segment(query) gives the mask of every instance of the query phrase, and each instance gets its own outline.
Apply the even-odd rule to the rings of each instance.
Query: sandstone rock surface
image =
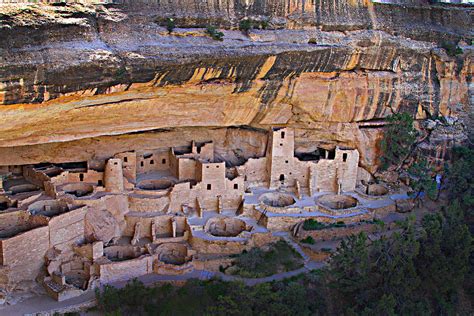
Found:
[[[366,1],[320,1],[313,2],[257,1],[245,5],[232,1],[197,3],[191,1],[160,3],[136,1],[114,6],[69,5],[65,6],[35,5],[0,5],[0,138],[0,165],[17,164],[57,160],[70,161],[75,156],[90,158],[94,153],[109,154],[105,147],[117,140],[134,143],[137,133],[149,132],[144,137],[165,140],[174,133],[173,142],[189,142],[196,131],[204,138],[218,128],[233,133],[229,127],[250,127],[258,129],[284,125],[296,128],[296,147],[304,151],[308,144],[319,141],[323,147],[339,145],[354,147],[361,151],[361,164],[368,167],[375,162],[381,129],[368,126],[395,111],[408,111],[420,118],[443,115],[462,118],[467,130],[472,130],[472,85],[470,81],[473,71],[472,46],[463,45],[460,55],[449,57],[441,47],[442,41],[472,38],[472,10],[455,7],[430,5],[425,7],[376,4]],[[243,16],[267,21],[268,29],[251,31],[251,36],[246,36],[236,29]],[[255,153],[259,140],[254,143],[222,154],[223,159],[234,164]],[[213,24],[223,29],[224,41],[214,41],[205,34],[203,26]],[[161,23],[169,16],[175,16],[177,28],[169,35]],[[229,142],[230,136],[213,137],[222,142]],[[258,137],[258,132],[249,131],[245,137]],[[135,143],[126,150],[143,147]],[[78,144],[83,150],[79,153],[74,149]],[[310,38],[316,40],[317,45],[308,43]],[[243,133],[237,142],[243,143]]]

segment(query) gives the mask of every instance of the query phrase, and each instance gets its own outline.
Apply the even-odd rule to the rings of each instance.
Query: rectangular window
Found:
[[[142,161],[141,160],[140,166],[143,167],[144,166],[144,162]]]
[[[128,158],[126,157],[125,156],[123,160],[125,163],[128,162]]]
[[[162,164],[166,164],[166,159],[162,159]]]
[[[284,139],[285,137],[285,133],[283,130],[281,133],[281,138]]]
[[[79,176],[79,179],[81,182],[84,181],[84,174],[81,173]]]
[[[237,190],[238,188],[238,184],[234,184],[234,189]]]
[[[211,190],[211,184],[207,184],[207,190]]]
[[[343,153],[343,162],[346,162],[347,158],[347,153]]]
[[[154,160],[150,160],[150,164],[153,165],[154,164]]]

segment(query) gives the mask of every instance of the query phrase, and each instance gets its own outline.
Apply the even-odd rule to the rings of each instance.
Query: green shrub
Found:
[[[123,66],[121,66],[121,67],[117,69],[114,75],[117,80],[120,80],[125,78],[127,74],[127,71],[125,67]]]
[[[249,19],[244,19],[240,21],[239,26],[239,30],[240,30],[245,34],[247,35],[252,28],[253,28],[253,24],[251,20]]]
[[[251,248],[247,253],[242,252],[236,259],[233,266],[229,268],[227,272],[244,277],[255,278],[270,276],[277,273],[295,270],[303,266],[303,261],[301,255],[297,252],[289,245],[284,241],[280,240],[270,246],[269,250],[264,250],[260,248]]]
[[[381,150],[382,154],[381,157],[382,169],[385,170],[391,166],[401,164],[409,155],[416,140],[417,134],[413,124],[413,117],[408,113],[404,112],[402,113],[398,113],[391,115],[386,118],[388,124],[384,132],[384,137],[381,142]]]
[[[320,230],[326,228],[326,225],[317,221],[313,219],[308,219],[304,221],[303,228],[305,230]]]
[[[267,20],[262,20],[261,22],[260,20],[259,27],[261,29],[267,29],[269,25],[269,21]]]
[[[308,44],[311,44],[316,45],[317,43],[317,42],[316,38],[311,38],[308,40]]]
[[[310,244],[315,244],[315,241],[313,237],[312,236],[308,236],[300,241],[303,243]]]
[[[222,41],[223,39],[224,34],[216,29],[216,27],[212,26],[207,26],[206,31],[206,32],[212,39]]]
[[[339,221],[335,223],[325,224],[326,223],[321,223],[313,219],[308,219],[304,221],[303,228],[305,230],[320,230],[330,228],[337,228],[346,227],[346,225],[343,221]]]
[[[463,52],[462,48],[461,48],[454,43],[452,42],[443,42],[441,45],[442,48],[445,49],[446,52],[448,56],[454,57],[463,53]]]
[[[167,18],[166,23],[166,27],[167,31],[171,34],[175,27],[176,27],[175,22],[173,18]]]

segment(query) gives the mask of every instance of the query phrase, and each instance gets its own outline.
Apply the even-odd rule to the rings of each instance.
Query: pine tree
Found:
[[[410,114],[403,112],[405,113],[398,113],[388,116],[387,119],[388,125],[384,134],[384,137],[381,143],[381,150],[382,154],[381,158],[382,168],[384,171],[393,165],[397,165],[403,162],[407,157],[411,150],[411,148],[415,141],[417,134],[413,124],[413,119]]]

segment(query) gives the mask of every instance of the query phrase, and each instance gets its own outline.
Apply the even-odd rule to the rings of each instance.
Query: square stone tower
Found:
[[[269,187],[274,188],[290,186],[293,186],[295,177],[294,170],[295,169],[294,162],[294,132],[292,129],[284,128],[273,128],[270,135],[267,150],[267,167],[269,178]]]

